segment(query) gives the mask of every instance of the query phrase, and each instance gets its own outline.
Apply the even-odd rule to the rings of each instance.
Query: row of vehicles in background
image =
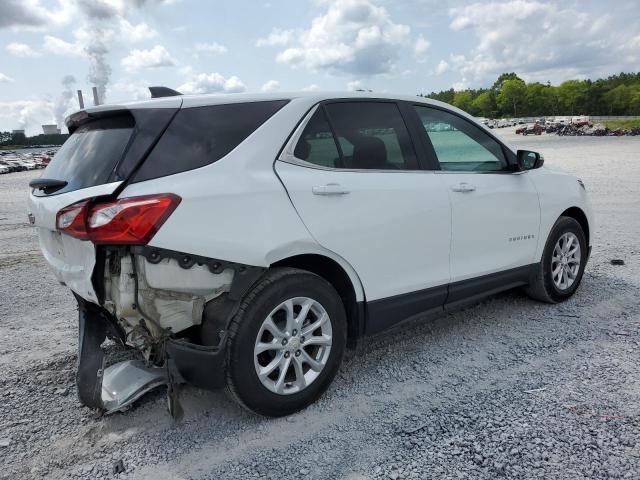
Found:
[[[589,116],[558,116],[556,117],[538,117],[516,118],[489,119],[487,118],[479,117],[478,120],[489,128],[501,128],[532,124],[541,126],[558,125],[570,125],[581,126],[589,124],[590,122]],[[515,132],[519,134],[523,132]],[[541,131],[544,129],[537,129]]]
[[[46,167],[57,150],[57,147],[50,150],[39,152],[20,153],[12,150],[0,151],[0,174],[18,172],[28,170],[41,169]]]

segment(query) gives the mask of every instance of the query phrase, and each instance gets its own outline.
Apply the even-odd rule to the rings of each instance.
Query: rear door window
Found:
[[[91,121],[82,125],[74,131],[55,155],[50,163],[43,172],[43,178],[67,181],[67,186],[57,193],[75,190],[101,184],[108,183],[112,172],[125,153],[127,149],[134,130],[135,122],[130,113]],[[43,194],[36,190],[35,194]]]
[[[180,110],[134,177],[133,183],[169,175],[202,167],[215,162],[227,155],[288,102],[287,100],[250,102],[186,108]]]
[[[392,102],[358,101],[329,103],[325,107],[341,148],[343,168],[358,169],[393,170],[413,170],[418,168],[417,157],[406,126],[397,104]]]

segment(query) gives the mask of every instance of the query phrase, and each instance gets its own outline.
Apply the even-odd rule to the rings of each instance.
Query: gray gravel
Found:
[[[472,308],[443,318],[415,321],[362,343],[341,369],[335,383],[317,404],[289,418],[271,420],[253,416],[239,408],[221,392],[205,392],[186,386],[180,394],[185,408],[185,421],[175,425],[168,416],[162,391],[150,394],[125,413],[102,418],[78,404],[73,383],[77,314],[72,295],[57,283],[39,253],[36,234],[25,222],[26,183],[39,173],[25,172],[0,176],[0,478],[140,478],[144,479],[293,478],[401,479],[406,478],[640,478],[640,268],[638,260],[640,251],[640,138],[546,137],[517,137],[511,132],[500,131],[511,142],[543,151],[548,163],[579,173],[592,197],[598,219],[593,255],[578,293],[569,302],[554,306],[532,302],[517,291],[498,295]],[[111,357],[123,355],[114,346],[110,346]],[[625,265],[611,265],[611,259],[624,259]]]

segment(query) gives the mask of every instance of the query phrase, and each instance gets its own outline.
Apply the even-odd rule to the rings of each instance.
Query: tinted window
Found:
[[[282,107],[286,104],[287,100],[226,104],[181,109],[178,113],[136,175],[133,181],[140,181],[173,174],[201,167],[213,163],[228,154]]]
[[[500,171],[507,169],[507,163],[500,145],[478,127],[462,118],[444,111],[427,107],[415,106],[423,126],[433,146],[442,170],[465,171]]]
[[[407,130],[398,107],[395,103],[381,102],[340,102],[327,104],[325,107],[336,134],[342,150],[341,167],[352,169],[364,169],[405,170],[417,168],[417,162],[416,155]]]
[[[334,168],[339,168],[341,164],[340,158],[331,129],[328,123],[323,108],[318,108],[306,126],[301,136],[296,145],[294,152],[294,156],[300,159],[316,165]]]
[[[129,115],[122,115],[91,121],[78,127],[58,151],[43,173],[43,178],[65,180],[69,184],[63,189],[55,193],[60,193],[97,185],[108,183],[110,175],[122,157],[128,145],[134,129],[134,119]]]

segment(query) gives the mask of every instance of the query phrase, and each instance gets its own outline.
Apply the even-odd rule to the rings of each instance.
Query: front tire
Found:
[[[336,374],[342,359],[346,343],[346,314],[340,297],[331,284],[321,277],[306,271],[290,268],[277,268],[267,272],[244,298],[230,326],[227,348],[227,390],[242,406],[255,413],[275,417],[289,415],[310,405],[326,390]]]
[[[556,222],[551,231],[547,240],[541,261],[529,285],[526,289],[526,293],[534,299],[548,303],[558,303],[570,298],[575,292],[580,284],[587,261],[588,247],[585,234],[580,224],[574,218],[561,216]]]

